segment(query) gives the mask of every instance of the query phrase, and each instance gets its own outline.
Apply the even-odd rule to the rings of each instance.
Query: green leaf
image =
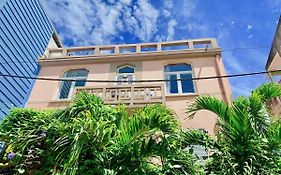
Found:
[[[22,174],[26,171],[23,169],[18,169],[18,171],[21,175]]]

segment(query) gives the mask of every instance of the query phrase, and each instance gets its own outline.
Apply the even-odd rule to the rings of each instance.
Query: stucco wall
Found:
[[[66,70],[84,68],[89,70],[88,79],[103,80],[114,80],[117,67],[127,64],[136,66],[136,79],[140,79],[144,80],[155,79],[155,80],[164,78],[164,66],[168,64],[185,63],[192,65],[194,77],[202,77],[217,76],[220,74],[225,74],[223,65],[217,57],[213,56],[214,57],[206,57],[202,58],[194,57],[174,59],[175,58],[158,59],[160,60],[149,59],[142,61],[123,61],[103,63],[81,64],[82,65],[72,64],[68,64],[61,66],[41,66],[40,77],[60,78]],[[212,79],[208,80],[198,80],[194,81],[195,93],[182,95],[170,95],[166,94],[166,105],[175,111],[181,123],[183,128],[207,129],[210,134],[214,135],[214,131],[216,120],[215,115],[209,112],[203,111],[197,114],[193,120],[186,119],[187,115],[185,112],[187,105],[191,103],[200,94],[206,94],[213,95],[221,99],[225,100],[226,96],[230,97],[230,91],[227,79],[224,80],[224,84],[227,88],[223,88],[221,80],[217,79]],[[50,107],[59,107],[63,106],[68,103],[62,100],[58,103],[57,99],[60,83],[55,81],[43,81],[37,80],[29,99],[28,107],[44,109]],[[99,83],[87,82],[85,86],[99,86],[110,85],[107,83]]]

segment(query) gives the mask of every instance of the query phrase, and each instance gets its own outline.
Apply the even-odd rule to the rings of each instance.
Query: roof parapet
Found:
[[[87,56],[94,55],[98,56],[103,55],[113,55],[128,54],[128,53],[132,54],[137,53],[135,54],[142,53],[149,53],[173,51],[185,50],[206,49],[204,50],[212,49],[216,49],[220,47],[218,47],[216,39],[212,38],[202,38],[204,39],[183,40],[163,42],[151,43],[132,44],[116,45],[91,46],[80,47],[60,48],[49,48],[47,54],[44,55],[42,59],[47,58],[56,58],[76,56]]]

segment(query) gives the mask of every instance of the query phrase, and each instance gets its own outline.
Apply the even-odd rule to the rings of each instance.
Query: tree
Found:
[[[254,90],[248,98],[242,97],[237,98],[231,105],[226,104],[214,97],[208,96],[202,96],[197,98],[193,104],[186,109],[189,114],[189,118],[193,118],[196,112],[202,110],[207,110],[215,113],[218,117],[218,123],[219,130],[215,140],[211,147],[214,151],[214,153],[206,168],[207,174],[245,174],[281,174],[281,121],[272,121],[270,114],[267,109],[266,102],[273,98],[281,96],[281,86],[270,83],[269,84],[265,84]]]
[[[38,111],[30,109],[14,109],[10,113],[0,124],[0,140],[6,143],[5,153],[1,161],[5,165],[1,173],[8,170],[12,173],[29,174],[63,174],[67,175],[82,174],[108,175],[145,174],[157,175],[160,174],[170,175],[177,174],[198,174],[202,172],[194,157],[188,152],[184,150],[189,143],[188,138],[179,128],[179,124],[173,112],[165,107],[160,105],[151,105],[134,111],[130,116],[123,105],[115,108],[105,105],[101,99],[93,95],[82,92],[78,95],[70,106],[63,110],[43,111]]]

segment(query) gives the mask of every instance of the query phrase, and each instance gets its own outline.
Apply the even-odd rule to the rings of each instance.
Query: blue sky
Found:
[[[74,46],[116,44],[149,42],[215,37],[223,51],[222,55],[226,70],[228,74],[246,73],[256,71],[263,71],[265,66],[272,42],[278,19],[281,13],[281,0],[245,0],[241,1],[233,0],[161,0],[89,0],[45,0],[43,3],[52,22],[65,46]],[[242,95],[247,96],[253,89],[268,80],[263,74],[251,77],[233,78],[229,79],[234,97]],[[232,48],[260,48],[258,49],[236,49],[232,50]]]

